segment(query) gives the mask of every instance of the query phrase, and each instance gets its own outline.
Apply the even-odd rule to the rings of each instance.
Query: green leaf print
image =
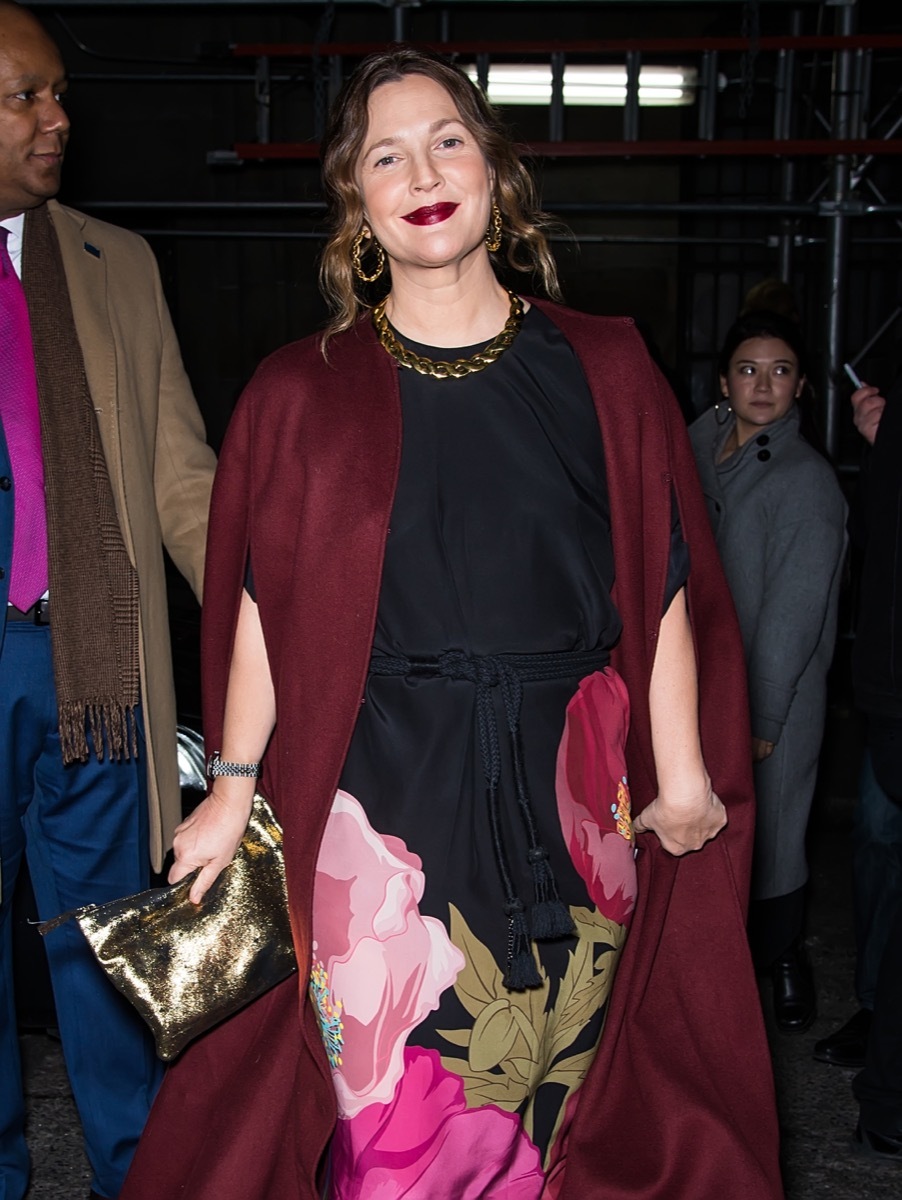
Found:
[[[497,1066],[511,1051],[518,1036],[518,1027],[510,1002],[505,998],[498,998],[485,1006],[474,1022],[469,1045],[469,1063],[474,1070],[485,1071]]]
[[[510,1112],[520,1111],[527,1134],[533,1136],[535,1095],[546,1084],[560,1085],[560,1104],[546,1155],[546,1164],[563,1119],[567,1100],[580,1087],[595,1055],[595,1046],[567,1056],[567,1051],[604,1005],[610,992],[616,961],[626,930],[590,908],[570,908],[578,936],[552,1006],[549,1002],[551,984],[536,955],[542,986],[517,992],[504,988],[503,975],[487,947],[474,935],[460,911],[450,906],[450,934],[453,942],[462,952],[466,961],[454,984],[455,994],[474,1022],[470,1028],[438,1031],[445,1041],[463,1051],[465,1056],[442,1056],[443,1067],[461,1077],[468,1108],[490,1103]]]

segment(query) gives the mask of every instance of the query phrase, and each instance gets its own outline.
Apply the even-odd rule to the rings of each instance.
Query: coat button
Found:
[[[0,490],[5,491],[9,491],[11,487],[11,479],[5,475],[0,478]]]
[[[771,455],[770,451],[763,449],[759,451],[757,456],[758,460],[762,462],[766,462],[770,459]]]
[[[5,577],[5,570],[2,568],[0,568],[0,580],[3,580]]]
[[[762,447],[768,445],[769,441],[769,435],[763,434],[758,436],[755,443]]]

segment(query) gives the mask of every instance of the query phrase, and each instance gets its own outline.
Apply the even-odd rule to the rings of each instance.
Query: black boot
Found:
[[[790,1033],[801,1032],[809,1028],[816,1016],[816,998],[812,970],[803,943],[797,938],[771,965],[775,1022],[779,1031]]]
[[[848,1069],[860,1069],[864,1067],[872,1014],[869,1009],[863,1008],[857,1012],[840,1028],[833,1033],[815,1043],[813,1056],[816,1060]]]

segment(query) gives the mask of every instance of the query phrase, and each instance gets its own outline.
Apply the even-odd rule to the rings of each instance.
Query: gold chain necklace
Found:
[[[524,314],[523,303],[520,297],[507,288],[510,299],[510,313],[503,329],[489,344],[470,358],[451,361],[435,361],[405,348],[395,336],[385,315],[385,300],[374,308],[372,319],[380,342],[386,351],[402,365],[423,375],[438,379],[461,378],[481,371],[494,362],[510,347],[520,330]]]

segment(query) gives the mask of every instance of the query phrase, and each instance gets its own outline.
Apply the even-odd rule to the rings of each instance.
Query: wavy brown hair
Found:
[[[496,111],[462,70],[434,54],[408,47],[398,47],[366,57],[344,86],[331,111],[329,125],[322,146],[322,176],[327,201],[330,232],[320,263],[320,288],[334,313],[323,335],[324,354],[328,338],[350,327],[370,304],[362,293],[351,263],[351,248],[364,222],[362,199],[356,173],[369,120],[368,103],[373,91],[383,84],[400,81],[410,75],[423,75],[440,84],[452,97],[463,122],[475,137],[495,177],[494,198],[502,214],[503,242],[499,253],[514,270],[537,273],[548,296],[560,299],[557,271],[545,234],[554,221],[539,208],[534,185]]]

